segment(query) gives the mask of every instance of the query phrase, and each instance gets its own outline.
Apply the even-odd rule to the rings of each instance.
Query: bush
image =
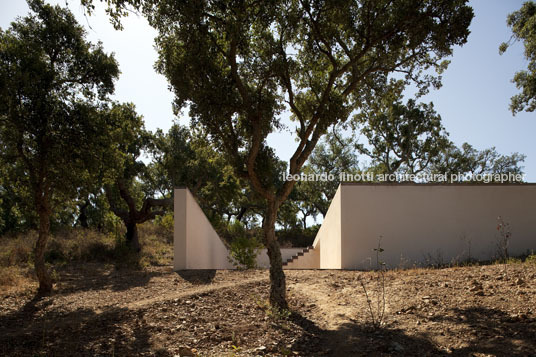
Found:
[[[165,237],[168,243],[173,243],[174,223],[174,217],[173,212],[169,212],[164,215],[155,217],[154,226],[159,227],[158,234],[161,236]]]
[[[532,252],[528,253],[527,257],[525,258],[525,262],[531,264],[536,264],[536,253],[535,255],[534,251],[530,251]]]
[[[141,253],[133,252],[127,245],[124,237],[125,229],[122,225],[116,225],[113,231],[106,234],[92,229],[76,228],[67,228],[59,230],[50,235],[45,254],[45,261],[52,269],[72,263],[89,262],[113,263],[117,268],[127,267],[137,269],[141,269],[151,265],[171,265],[173,248],[166,229],[159,225],[152,222],[147,222],[138,226],[141,246]],[[6,236],[0,236],[0,277],[0,285],[20,285],[19,282],[34,279],[33,250],[37,237],[37,232],[29,230],[29,232]]]
[[[312,245],[319,229],[321,225],[315,225],[304,229],[300,227],[295,227],[291,229],[285,230],[280,230],[276,232],[279,241],[282,247],[306,247]]]
[[[172,263],[173,255],[173,223],[171,223],[171,230],[162,225],[157,222],[147,222],[138,226],[139,235],[140,237],[141,249],[140,258],[142,262],[142,265],[167,265]],[[171,222],[173,222],[173,214],[169,215]]]
[[[0,243],[2,247],[0,250],[0,266],[13,266],[17,265],[19,266],[26,265],[32,262],[33,246],[37,238],[37,233],[32,231],[25,234],[21,234],[16,236],[5,236],[0,238]]]
[[[253,235],[249,235],[244,226],[239,222],[232,223],[229,228],[229,234],[233,237],[229,249],[230,250],[228,260],[238,269],[253,269],[257,267],[256,258],[263,246],[257,236]]]

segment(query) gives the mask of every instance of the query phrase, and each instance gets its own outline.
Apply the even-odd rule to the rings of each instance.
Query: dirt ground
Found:
[[[375,329],[371,324],[370,312],[362,283],[367,290],[375,315],[377,315],[377,298],[382,296],[377,273],[350,271],[286,271],[290,311],[272,311],[267,304],[268,271],[201,271],[173,272],[171,267],[157,267],[144,271],[116,270],[111,266],[92,264],[72,266],[60,272],[53,296],[38,299],[34,297],[35,285],[0,292],[0,355],[7,356],[136,356],[254,356],[258,355],[329,356],[435,355],[486,356],[536,355],[536,264],[508,264],[506,273],[502,265],[477,266],[440,269],[421,269],[387,272],[385,276],[385,313],[381,326]]]

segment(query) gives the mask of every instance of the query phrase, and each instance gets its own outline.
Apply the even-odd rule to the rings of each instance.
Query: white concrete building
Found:
[[[384,250],[380,258],[389,268],[406,267],[417,265],[454,263],[472,259],[483,260],[492,259],[497,256],[500,233],[497,229],[498,217],[510,225],[511,235],[508,248],[510,255],[518,255],[536,248],[536,184],[363,184],[340,184],[323,223],[311,248],[282,249],[286,269],[367,269],[376,267],[375,249],[381,236],[381,246]],[[174,269],[229,269],[233,266],[227,260],[228,251],[187,189],[175,189],[175,202]],[[258,257],[259,267],[267,267],[268,260],[264,252]]]

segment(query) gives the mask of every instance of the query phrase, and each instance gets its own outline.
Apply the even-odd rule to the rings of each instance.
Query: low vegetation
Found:
[[[59,270],[66,266],[80,263],[97,262],[104,264],[112,264],[118,269],[126,268],[131,269],[143,269],[149,266],[168,265],[172,263],[172,231],[164,226],[148,222],[140,226],[140,235],[141,249],[140,253],[133,252],[128,246],[124,237],[124,229],[120,225],[115,232],[103,233],[95,230],[78,228],[64,229],[52,234],[45,257],[45,261],[53,276],[57,278]],[[33,231],[0,237],[0,243],[3,248],[0,252],[0,288],[22,285],[35,281],[35,276],[33,268],[33,249],[37,233]]]

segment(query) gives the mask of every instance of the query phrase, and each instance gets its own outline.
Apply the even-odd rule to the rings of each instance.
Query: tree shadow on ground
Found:
[[[192,284],[197,285],[202,285],[211,284],[216,274],[216,270],[212,269],[207,269],[205,270],[181,270],[175,271],[180,277]]]
[[[431,333],[418,333],[410,334],[406,331],[392,327],[387,327],[376,329],[354,322],[345,323],[335,330],[326,330],[319,327],[312,321],[298,313],[293,313],[290,319],[304,330],[304,334],[294,342],[293,349],[311,356],[359,356],[392,355],[452,355],[457,356],[480,355],[516,355],[521,356],[534,355],[536,348],[536,319],[525,317],[513,317],[504,311],[478,307],[465,309],[451,308],[452,315],[444,316],[436,316],[430,319],[446,326],[461,325],[465,328],[459,332],[458,336],[463,336],[463,347],[459,348],[440,346],[434,339]]]
[[[124,291],[133,288],[147,285],[151,278],[167,274],[163,271],[149,271],[123,268],[118,270],[112,266],[93,263],[83,264],[82,263],[75,266],[68,266],[58,271],[58,282],[55,288],[57,293],[63,294],[76,292],[91,291],[109,289],[115,291]]]
[[[150,341],[149,327],[144,324],[143,311],[134,311],[122,308],[111,308],[101,312],[88,309],[80,309],[72,311],[59,311],[48,307],[49,302],[36,298],[30,301],[21,309],[0,316],[0,354],[4,356],[28,355],[81,356],[108,355],[138,355],[144,353],[156,354],[165,356],[169,355],[153,347]]]
[[[409,335],[402,330],[393,328],[381,328],[375,329],[369,326],[351,322],[343,324],[336,330],[328,330],[320,328],[312,321],[297,313],[293,313],[290,319],[304,330],[304,334],[294,342],[292,349],[309,356],[367,356],[390,355],[441,355],[446,354],[437,347],[426,334],[416,335]]]
[[[464,347],[452,350],[452,355],[466,356],[475,354],[494,355],[536,355],[536,319],[527,316],[523,314],[513,314],[497,309],[478,307],[472,307],[463,309],[457,308],[451,309],[449,314],[442,316],[435,316],[432,321],[457,325],[468,335],[474,334],[474,338],[468,340]]]

